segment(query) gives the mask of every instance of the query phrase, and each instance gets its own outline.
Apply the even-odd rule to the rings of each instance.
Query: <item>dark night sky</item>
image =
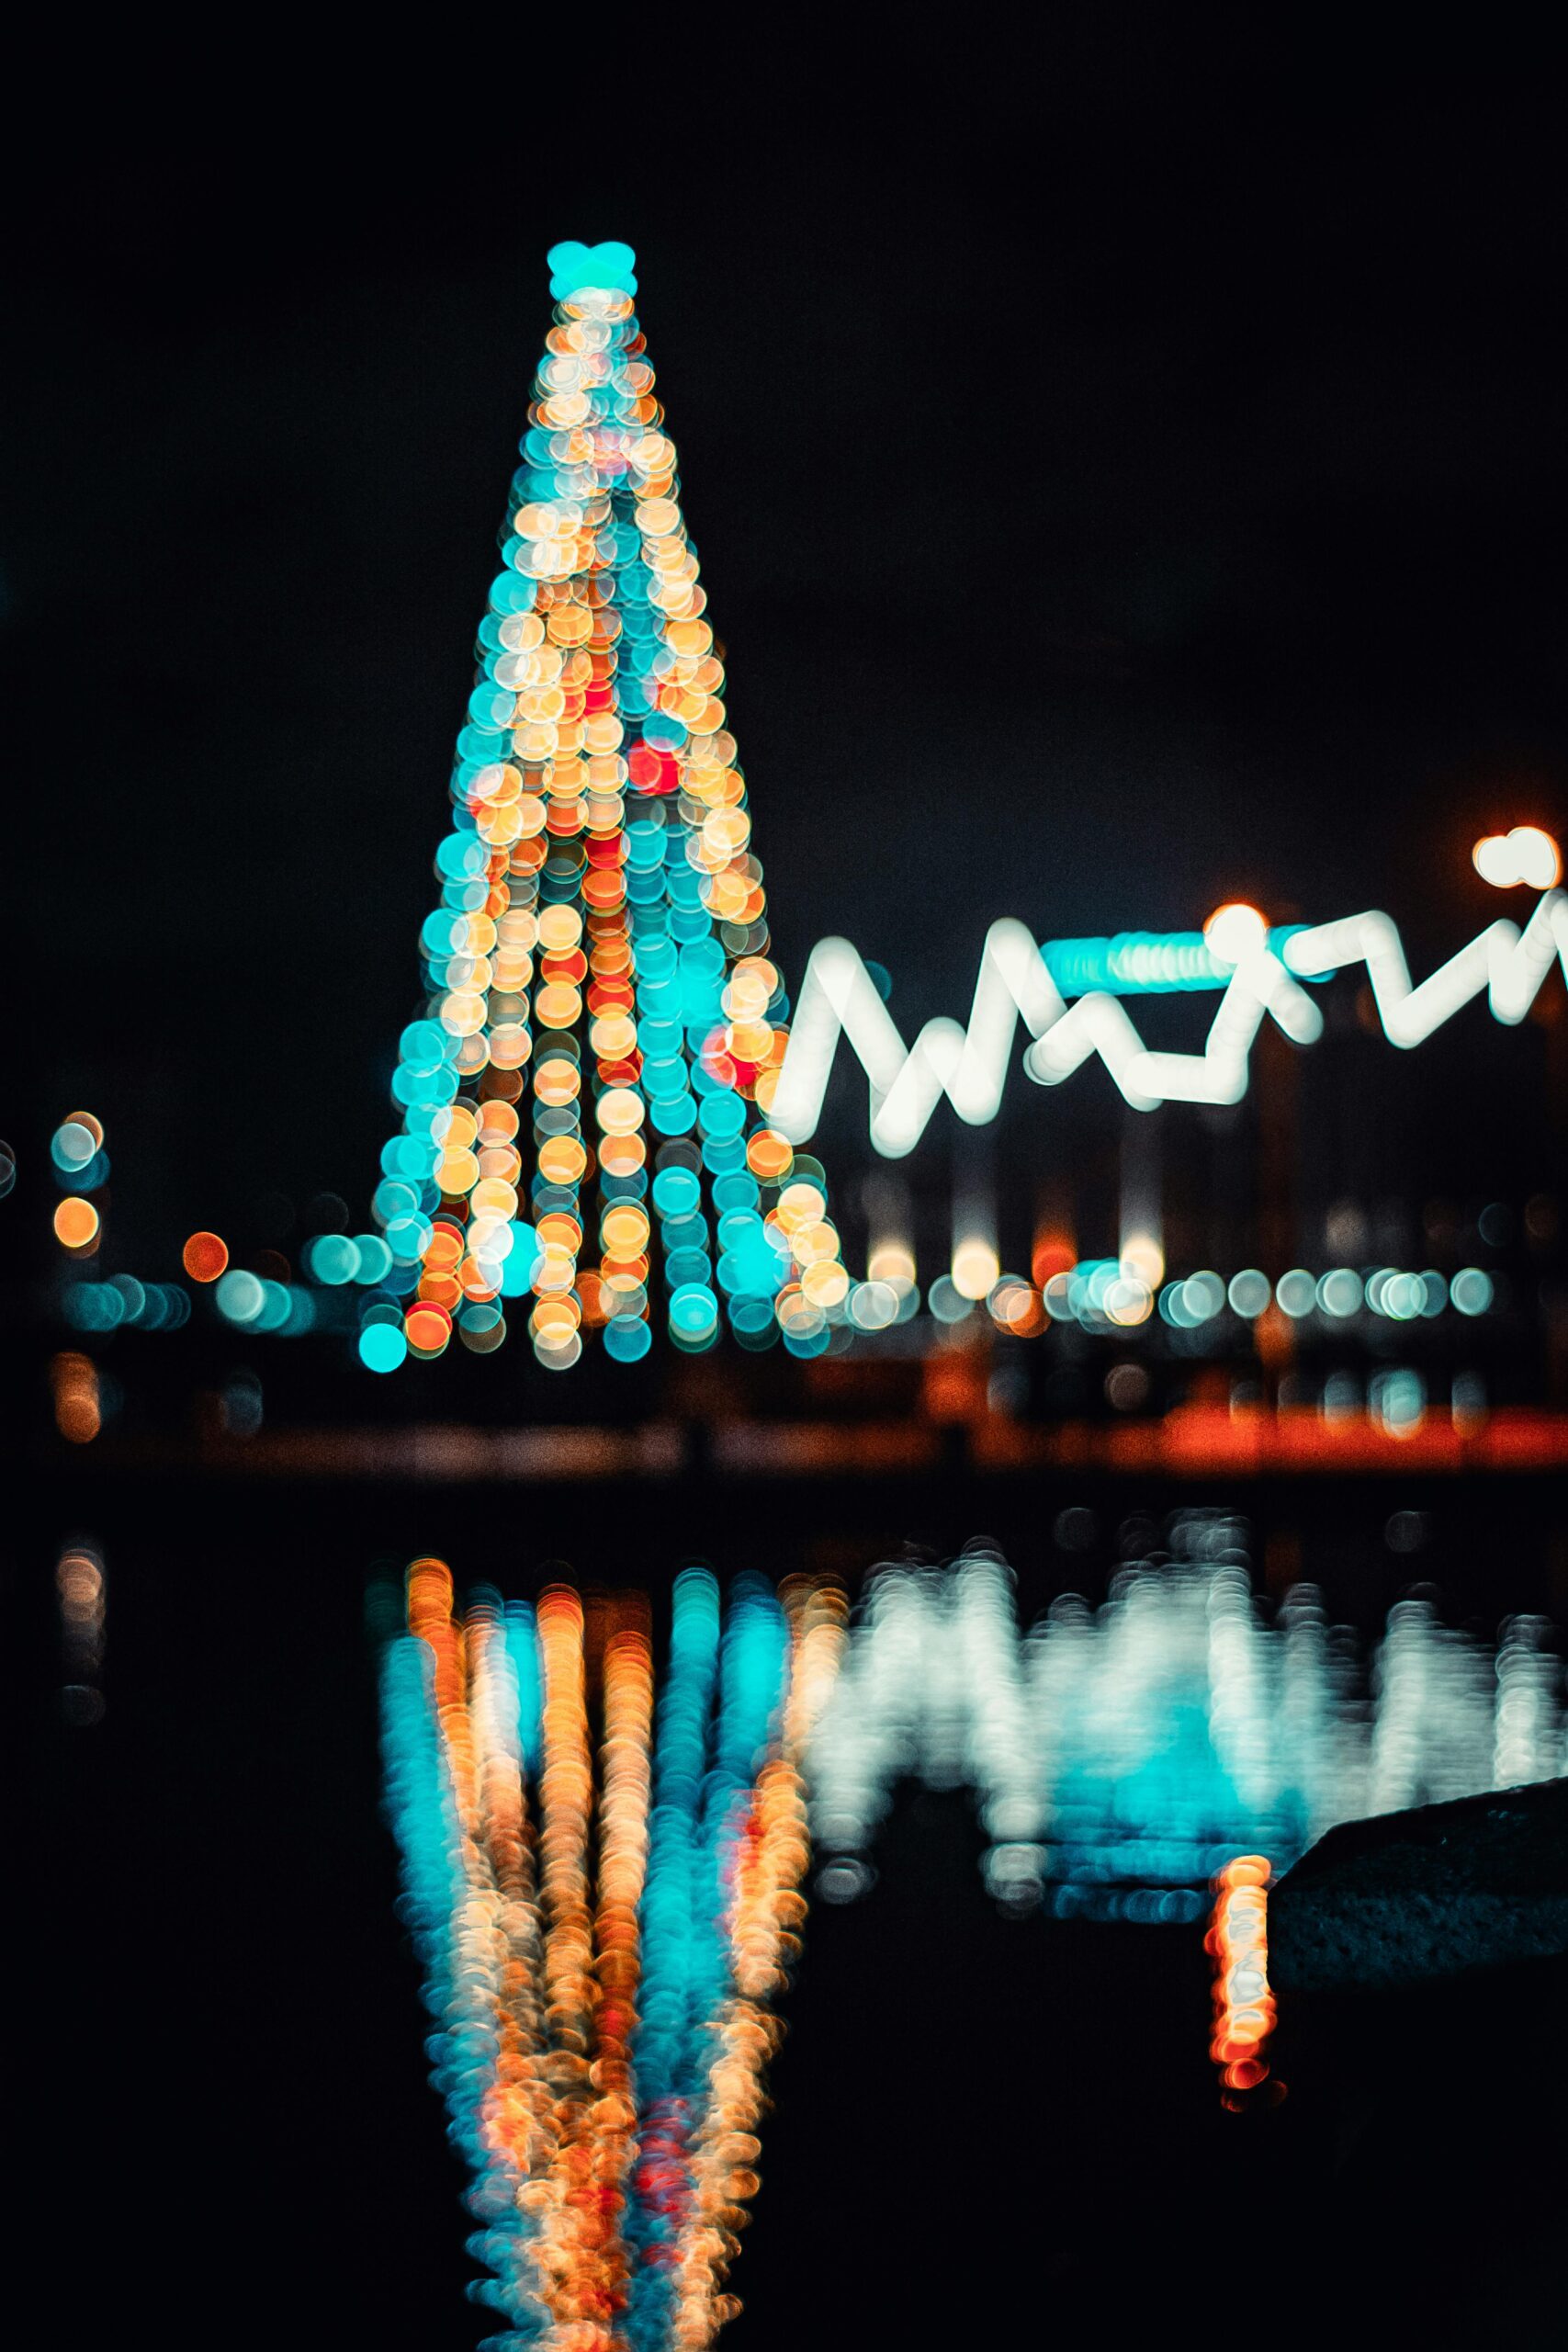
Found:
[[[1013,100],[949,100],[935,55],[904,95],[855,60],[818,106],[716,85],[678,135],[650,119],[581,168],[513,170],[499,124],[470,141],[443,103],[366,104],[367,143],[333,137],[331,88],[279,115],[254,91],[193,132],[114,105],[110,74],[81,102],[73,153],[25,247],[3,510],[14,969],[32,975],[36,1063],[9,1125],[90,1102],[111,1123],[121,1242],[158,1251],[197,1221],[242,1232],[260,1193],[367,1195],[393,1039],[413,1000],[414,945],[506,483],[548,309],[543,251],[561,234],[626,236],[728,673],[780,953],[795,977],[815,937],[842,928],[894,970],[904,1023],[964,1008],[985,922],[1009,911],[1051,932],[1194,923],[1224,894],[1319,915],[1384,902],[1435,956],[1498,909],[1467,864],[1480,827],[1562,810],[1568,757],[1562,551],[1568,509],[1557,361],[1565,222],[1550,92],[1472,58],[1420,84],[1371,59],[1210,57],[1165,32],[1076,54],[1042,49]]]

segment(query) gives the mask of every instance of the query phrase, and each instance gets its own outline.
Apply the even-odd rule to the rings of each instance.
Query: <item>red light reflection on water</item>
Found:
[[[1209,2052],[1220,2072],[1222,2104],[1241,2111],[1269,2082],[1268,2044],[1276,2022],[1276,2007],[1268,1981],[1268,1886],[1272,1869],[1267,1858],[1251,1854],[1233,1860],[1213,1879],[1214,1904],[1205,1948],[1213,1959],[1213,2024]],[[1268,2085],[1275,2098],[1282,2095],[1283,2085]]]

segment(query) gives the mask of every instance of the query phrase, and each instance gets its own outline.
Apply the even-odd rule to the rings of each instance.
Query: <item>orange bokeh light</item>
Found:
[[[451,1334],[451,1317],[445,1307],[434,1301],[422,1301],[407,1313],[404,1323],[405,1335],[411,1351],[427,1356],[438,1355],[446,1345]]]
[[[1031,1258],[1031,1272],[1034,1283],[1042,1289],[1057,1273],[1071,1273],[1077,1262],[1077,1250],[1074,1237],[1063,1228],[1043,1225],[1036,1232]]]
[[[98,1374],[91,1359],[76,1351],[63,1351],[54,1356],[50,1366],[57,1430],[70,1443],[88,1443],[99,1433],[102,1419]]]
[[[182,1263],[186,1273],[193,1281],[203,1283],[214,1283],[228,1268],[229,1251],[226,1243],[216,1233],[199,1229],[188,1238],[182,1251]]]
[[[787,1176],[793,1164],[794,1154],[792,1146],[775,1129],[763,1127],[753,1134],[747,1146],[747,1161],[752,1173],[763,1182],[779,1182]]]
[[[1235,1858],[1213,1881],[1215,1901],[1206,1947],[1214,1962],[1211,2056],[1221,2070],[1224,2104],[1235,2107],[1267,2080],[1269,2069],[1265,2053],[1277,2015],[1268,1979],[1268,1887],[1273,1872],[1266,1856],[1250,1855]]]

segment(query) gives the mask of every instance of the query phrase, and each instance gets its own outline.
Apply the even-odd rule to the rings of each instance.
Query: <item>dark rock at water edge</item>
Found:
[[[1328,1831],[1286,1875],[1269,1899],[1269,1979],[1281,1994],[1400,1988],[1568,1953],[1568,1781],[1554,1781],[1346,1824]]]

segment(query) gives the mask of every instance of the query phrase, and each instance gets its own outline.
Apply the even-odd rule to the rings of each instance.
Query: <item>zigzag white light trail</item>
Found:
[[[1118,1000],[1097,990],[1085,997],[1032,1047],[1025,1058],[1025,1071],[1039,1083],[1058,1084],[1099,1051],[1132,1108],[1149,1110],[1171,1099],[1213,1103],[1236,1102],[1246,1091],[1250,1048],[1266,1012],[1299,1044],[1314,1043],[1323,1029],[1321,1014],[1263,938],[1260,923],[1257,942],[1243,950],[1223,995],[1202,1055],[1149,1051]]]
[[[870,1080],[872,1143],[886,1158],[904,1157],[915,1147],[944,1093],[962,1120],[978,1126],[997,1117],[1020,1021],[1032,1035],[1022,1068],[1037,1084],[1057,1085],[1098,1054],[1131,1107],[1150,1111],[1168,1101],[1235,1103],[1247,1091],[1250,1048],[1267,1014],[1299,1046],[1317,1041],[1323,1016],[1300,984],[1363,963],[1384,1033],[1397,1047],[1415,1047],[1483,992],[1495,1019],[1508,1026],[1522,1022],[1555,959],[1568,975],[1568,895],[1552,888],[1541,896],[1524,931],[1498,918],[1423,982],[1413,984],[1397,924],[1375,910],[1289,933],[1271,944],[1258,920],[1256,935],[1232,933],[1233,953],[1212,938],[1214,962],[1233,967],[1201,1054],[1149,1050],[1117,995],[1091,989],[1069,1007],[1030,930],[1015,919],[999,920],[987,933],[967,1029],[947,1016],[929,1021],[908,1048],[856,947],[841,937],[820,941],[808,959],[772,1112],[773,1125],[795,1145],[806,1142],[816,1130],[840,1037],[846,1039]]]
[[[1319,974],[1364,962],[1379,1016],[1392,1043],[1407,1049],[1419,1044],[1475,997],[1485,991],[1494,1018],[1510,1026],[1522,1022],[1556,956],[1568,975],[1568,895],[1555,888],[1541,897],[1523,933],[1508,920],[1497,919],[1422,983],[1413,986],[1398,928],[1390,916],[1375,910],[1292,933],[1283,948],[1285,962],[1298,973]]]
[[[808,959],[770,1117],[791,1143],[804,1142],[816,1129],[840,1035],[846,1036],[871,1081],[873,1141],[885,1157],[903,1157],[919,1138],[943,1091],[968,1125],[986,1125],[998,1114],[1019,1018],[1037,1039],[1062,1019],[1067,1009],[1031,932],[1021,921],[1003,918],[987,933],[967,1032],[945,1015],[926,1023],[910,1051],[906,1046],[858,952],[849,941],[832,937],[819,943]]]

